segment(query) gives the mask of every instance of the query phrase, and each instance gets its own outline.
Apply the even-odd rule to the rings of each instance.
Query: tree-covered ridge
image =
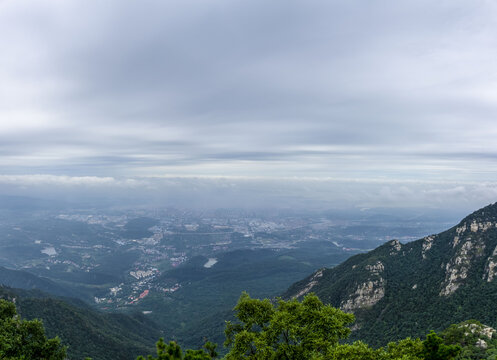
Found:
[[[41,319],[45,328],[47,336],[52,337],[58,336],[63,344],[67,346],[67,355],[69,359],[83,359],[90,356],[94,360],[105,360],[128,359],[133,358],[142,353],[152,351],[154,343],[162,334],[154,323],[141,314],[108,314],[97,311],[80,301],[72,299],[58,299],[37,291],[30,291],[15,289],[0,288],[0,298],[15,302],[19,316],[27,320],[36,319]]]
[[[247,359],[328,360],[343,360],[347,359],[370,360],[421,360],[480,359],[495,360],[497,356],[497,339],[495,330],[476,321],[468,321],[457,325],[453,325],[440,334],[431,331],[424,340],[409,338],[390,343],[383,347],[376,349],[363,342],[344,343],[350,333],[349,327],[354,321],[354,316],[322,303],[315,294],[307,294],[301,302],[295,299],[287,301],[281,300],[276,301],[252,299],[244,292],[235,308],[236,321],[226,323],[226,345],[228,352],[222,359],[229,360]],[[41,322],[37,320],[24,320],[17,315],[14,303],[0,299],[0,359],[24,359],[61,360],[66,358],[66,350],[58,338],[47,339]],[[158,355],[139,356],[137,360],[209,360],[218,358],[217,345],[207,342],[202,349],[183,351],[180,345],[174,342],[165,343],[162,337],[156,345]],[[130,353],[125,358],[132,358]]]
[[[28,321],[20,319],[16,311],[15,303],[0,299],[0,358],[8,360],[27,359],[50,360],[63,360],[66,356],[66,348],[62,346],[58,338],[47,339],[42,323],[37,320]]]
[[[429,332],[423,340],[409,337],[376,349],[360,341],[344,343],[350,333],[349,325],[354,322],[354,315],[346,313],[329,305],[323,304],[315,294],[306,295],[300,303],[296,298],[288,301],[280,300],[275,303],[267,299],[261,300],[250,298],[245,292],[240,298],[235,310],[237,320],[226,324],[226,341],[224,345],[228,348],[228,353],[222,358],[228,360],[251,359],[257,360],[274,359],[298,360],[302,359],[323,360],[343,360],[347,359],[368,360],[420,360],[481,359],[496,360],[497,344],[496,331],[476,321],[467,321],[457,325],[453,325],[441,333]],[[180,346],[173,341],[166,345],[162,339],[157,344],[157,358],[149,354],[148,359],[207,360],[217,357],[214,345],[208,342],[203,350],[188,350],[183,354]],[[137,359],[144,360],[144,356]]]
[[[475,319],[493,327],[497,325],[497,228],[497,205],[493,204],[475,212],[447,231],[406,244],[390,241],[368,253],[354,256],[335,268],[321,270],[290,287],[283,298],[300,297],[311,291],[316,293],[323,302],[354,313],[357,319],[352,335],[352,339],[361,339],[375,346],[382,346],[388,342],[410,336],[422,336],[431,329],[441,331],[454,323]]]

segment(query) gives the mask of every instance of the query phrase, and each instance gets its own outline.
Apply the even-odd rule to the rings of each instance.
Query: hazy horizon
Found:
[[[108,201],[200,207],[361,208],[431,208],[466,212],[497,201],[497,125],[497,45],[497,4],[487,1],[389,1],[385,2],[331,1],[227,1],[145,2],[47,1],[33,2],[0,0],[0,155],[0,195],[17,195],[76,201]]]

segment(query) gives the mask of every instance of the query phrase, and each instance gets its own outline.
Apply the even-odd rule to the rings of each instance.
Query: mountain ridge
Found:
[[[333,269],[320,269],[305,279],[294,284],[283,294],[284,298],[300,297],[313,291],[325,302],[356,315],[357,321],[353,328],[353,338],[364,340],[373,345],[383,345],[387,342],[407,336],[420,336],[431,329],[440,330],[455,322],[473,318],[495,327],[497,319],[497,310],[492,304],[497,303],[497,202],[472,213],[446,231],[404,244],[396,240],[392,240],[367,253],[355,255]]]
[[[104,313],[94,309],[82,301],[72,298],[57,298],[52,295],[44,293],[38,290],[30,290],[7,288],[0,285],[0,299],[4,299],[15,303],[19,316],[26,320],[38,319],[42,320],[48,337],[58,336],[64,345],[68,345],[68,359],[82,359],[88,356],[95,360],[109,360],[133,358],[143,353],[152,352],[155,341],[163,334],[158,325],[141,313],[122,314],[118,313]]]

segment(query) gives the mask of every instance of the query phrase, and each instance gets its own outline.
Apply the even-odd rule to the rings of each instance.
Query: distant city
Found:
[[[219,255],[242,249],[269,249],[287,257],[293,257],[289,252],[310,253],[308,264],[313,268],[324,266],[333,266],[334,257],[320,259],[321,254],[335,254],[344,259],[353,254],[366,251],[394,238],[406,242],[428,235],[427,231],[437,232],[453,225],[445,221],[421,216],[394,216],[377,212],[336,217],[331,213],[318,213],[296,214],[289,212],[271,211],[221,210],[202,211],[169,209],[140,210],[119,211],[97,210],[45,211],[7,217],[2,221],[0,264],[10,268],[21,269],[66,285],[70,284],[79,295],[105,310],[118,310],[136,306],[152,293],[166,298],[181,289],[184,284],[176,278],[164,274],[194,259],[199,267],[211,268],[217,263]],[[141,309],[146,315],[152,311]]]

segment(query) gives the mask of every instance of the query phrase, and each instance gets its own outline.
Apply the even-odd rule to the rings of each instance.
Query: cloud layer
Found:
[[[457,182],[461,184],[497,181],[496,163],[497,153],[497,90],[497,5],[491,1],[395,1],[375,2],[353,1],[238,1],[228,0],[165,2],[157,1],[41,1],[0,0],[0,173],[9,176],[42,174],[70,179],[134,179],[142,176],[276,178],[356,179],[382,181]]]
[[[46,175],[2,175],[0,179],[0,194],[17,195],[56,200],[71,206],[94,206],[126,207],[133,206],[195,208],[274,208],[299,210],[309,210],[378,208],[405,208],[436,209],[439,216],[448,213],[458,215],[455,219],[488,204],[497,198],[497,182],[463,183],[459,182],[413,181],[381,179],[288,178],[200,177],[155,177],[124,179],[109,177],[77,177]]]

